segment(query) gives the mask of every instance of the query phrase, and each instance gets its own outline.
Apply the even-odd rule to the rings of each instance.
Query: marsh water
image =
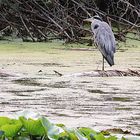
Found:
[[[102,63],[102,58],[100,52],[95,49],[62,49],[38,47],[38,44],[32,44],[30,49],[30,43],[25,45],[22,43],[14,44],[6,44],[1,44],[0,63],[0,67],[2,72],[10,74],[9,76],[0,78],[0,114],[1,116],[14,113],[15,112],[23,110],[30,110],[46,116],[56,123],[63,123],[70,127],[86,126],[99,130],[111,128],[121,128],[125,130],[129,130],[136,133],[140,133],[140,77],[100,77],[72,76],[72,74],[86,72],[101,69]],[[118,50],[115,56],[115,66],[110,67],[105,63],[105,70],[116,69],[120,70],[133,69],[140,69],[140,47],[135,47],[133,48],[126,48]],[[53,71],[57,71],[65,76],[60,76]]]

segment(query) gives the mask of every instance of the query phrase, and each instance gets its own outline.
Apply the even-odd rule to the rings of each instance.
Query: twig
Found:
[[[20,13],[19,15],[21,20],[25,28],[29,34],[33,41],[34,43],[35,41],[35,40],[30,32],[23,19]]]
[[[55,73],[59,76],[63,76],[63,74],[59,73],[59,72],[54,70]]]

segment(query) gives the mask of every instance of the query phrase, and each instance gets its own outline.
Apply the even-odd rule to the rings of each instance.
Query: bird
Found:
[[[101,53],[103,57],[102,71],[104,71],[104,58],[107,61],[110,66],[114,65],[114,54],[116,51],[116,43],[114,34],[111,27],[110,26],[107,22],[103,21],[101,17],[97,15],[94,15],[96,16],[86,19],[83,20],[86,21],[91,22],[91,28],[93,35],[94,42]]]

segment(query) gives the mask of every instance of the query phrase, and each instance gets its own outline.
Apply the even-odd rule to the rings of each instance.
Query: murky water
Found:
[[[69,75],[73,73],[84,72],[101,69],[100,54],[97,50],[90,51],[62,50],[51,49],[46,51],[32,52],[24,52],[24,50],[18,52],[6,53],[2,53],[0,56],[0,66],[1,70],[17,76],[13,77],[0,77],[0,115],[5,115],[25,109],[34,111],[49,117],[52,120],[57,123],[63,123],[70,127],[85,126],[91,127],[95,129],[119,128],[130,130],[130,131],[140,133],[140,77],[82,77],[64,76],[60,77],[53,71],[55,70],[65,75]],[[118,52],[115,57],[116,65],[110,68],[106,63],[106,69],[118,69],[120,70],[129,68],[136,69],[140,69],[140,50],[136,50],[132,51]]]

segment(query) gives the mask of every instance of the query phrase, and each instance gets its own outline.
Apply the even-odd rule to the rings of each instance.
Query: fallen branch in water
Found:
[[[96,70],[88,72],[76,73],[72,74],[64,75],[62,73],[55,71],[54,71],[58,76],[71,77],[81,77],[85,76],[92,77],[112,77],[117,76],[121,77],[126,76],[135,76],[140,77],[140,70],[133,70],[129,69],[125,71],[119,70],[108,70],[104,71],[100,70]]]
[[[104,71],[100,70],[96,70],[87,72],[76,73],[72,74],[64,75],[61,73],[55,70],[54,69],[55,74],[61,77],[61,76],[68,77],[81,77],[85,76],[92,77],[106,77],[121,76],[119,77],[126,76],[135,76],[140,77],[140,70],[133,70],[129,69],[125,71],[119,70],[108,70]],[[14,77],[18,75],[15,74],[11,74],[11,73],[0,70],[0,77]]]

